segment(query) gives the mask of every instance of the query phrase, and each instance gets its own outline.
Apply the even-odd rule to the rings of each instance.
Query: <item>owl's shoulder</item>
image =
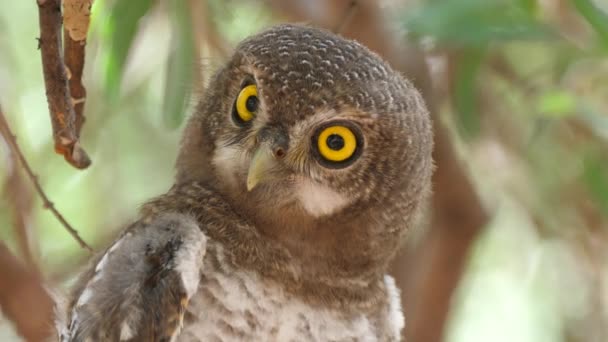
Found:
[[[207,245],[207,238],[193,219],[187,215],[171,212],[152,218],[145,218],[137,221],[131,225],[103,252],[99,254],[82,274],[73,290],[67,309],[65,324],[57,327],[61,341],[85,340],[89,338],[96,340],[124,340],[133,338],[155,340],[162,337],[170,337],[178,332],[187,302],[196,291],[200,280],[200,273]],[[162,312],[165,319],[161,321],[149,322],[148,312]]]

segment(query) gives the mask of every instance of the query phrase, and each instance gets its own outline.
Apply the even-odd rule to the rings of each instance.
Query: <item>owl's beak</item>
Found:
[[[269,178],[270,172],[273,169],[277,166],[277,162],[270,148],[267,144],[262,144],[255,152],[249,166],[246,185],[248,191],[253,190],[258,184],[262,183]]]

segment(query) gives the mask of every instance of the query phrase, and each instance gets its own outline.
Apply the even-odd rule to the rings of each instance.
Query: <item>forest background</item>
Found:
[[[38,285],[42,282],[66,289],[90,256],[44,205],[12,144],[12,133],[50,202],[95,250],[101,250],[135,215],[139,204],[169,189],[182,125],[209,77],[241,39],[277,22],[301,22],[329,29],[358,40],[380,54],[420,88],[435,120],[435,161],[434,192],[424,225],[413,230],[392,271],[402,289],[408,341],[495,342],[608,341],[608,58],[608,0],[327,0],[259,1],[237,0],[95,0],[87,37],[83,82],[87,92],[80,142],[93,164],[79,171],[54,152],[54,142],[37,39],[41,37],[37,1],[0,1],[0,111],[7,122],[0,129],[0,303],[0,341],[19,340],[18,334],[37,341],[47,302]]]

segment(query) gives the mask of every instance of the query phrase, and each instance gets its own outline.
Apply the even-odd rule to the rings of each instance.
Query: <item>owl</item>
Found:
[[[169,191],[143,205],[138,216],[109,247],[95,258],[76,283],[69,298],[63,319],[57,322],[60,341],[398,341],[404,324],[398,289],[386,270],[429,192],[432,169],[432,132],[429,116],[422,99],[412,84],[366,47],[323,30],[302,26],[285,24],[268,29],[241,42],[225,65],[216,72],[187,124],[177,158],[175,183]]]

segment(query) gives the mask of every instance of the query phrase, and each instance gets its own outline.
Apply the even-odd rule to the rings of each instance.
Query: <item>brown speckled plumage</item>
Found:
[[[168,193],[150,201],[141,209],[141,217],[85,272],[75,287],[66,326],[59,330],[66,340],[84,341],[86,336],[98,336],[100,329],[109,340],[160,341],[173,338],[184,341],[231,341],[274,340],[278,341],[343,340],[385,341],[398,339],[403,322],[392,278],[385,276],[386,269],[430,188],[432,137],[430,119],[420,96],[413,86],[365,47],[319,29],[282,24],[243,41],[225,67],[217,72],[186,128],[178,160],[176,183]],[[315,156],[314,131],[330,122],[342,122],[360,133],[357,158],[345,167],[328,167]],[[236,98],[245,84],[256,84],[260,104],[250,125],[236,125],[232,117]],[[264,181],[248,191],[249,165],[259,149],[280,150],[263,176]]]

